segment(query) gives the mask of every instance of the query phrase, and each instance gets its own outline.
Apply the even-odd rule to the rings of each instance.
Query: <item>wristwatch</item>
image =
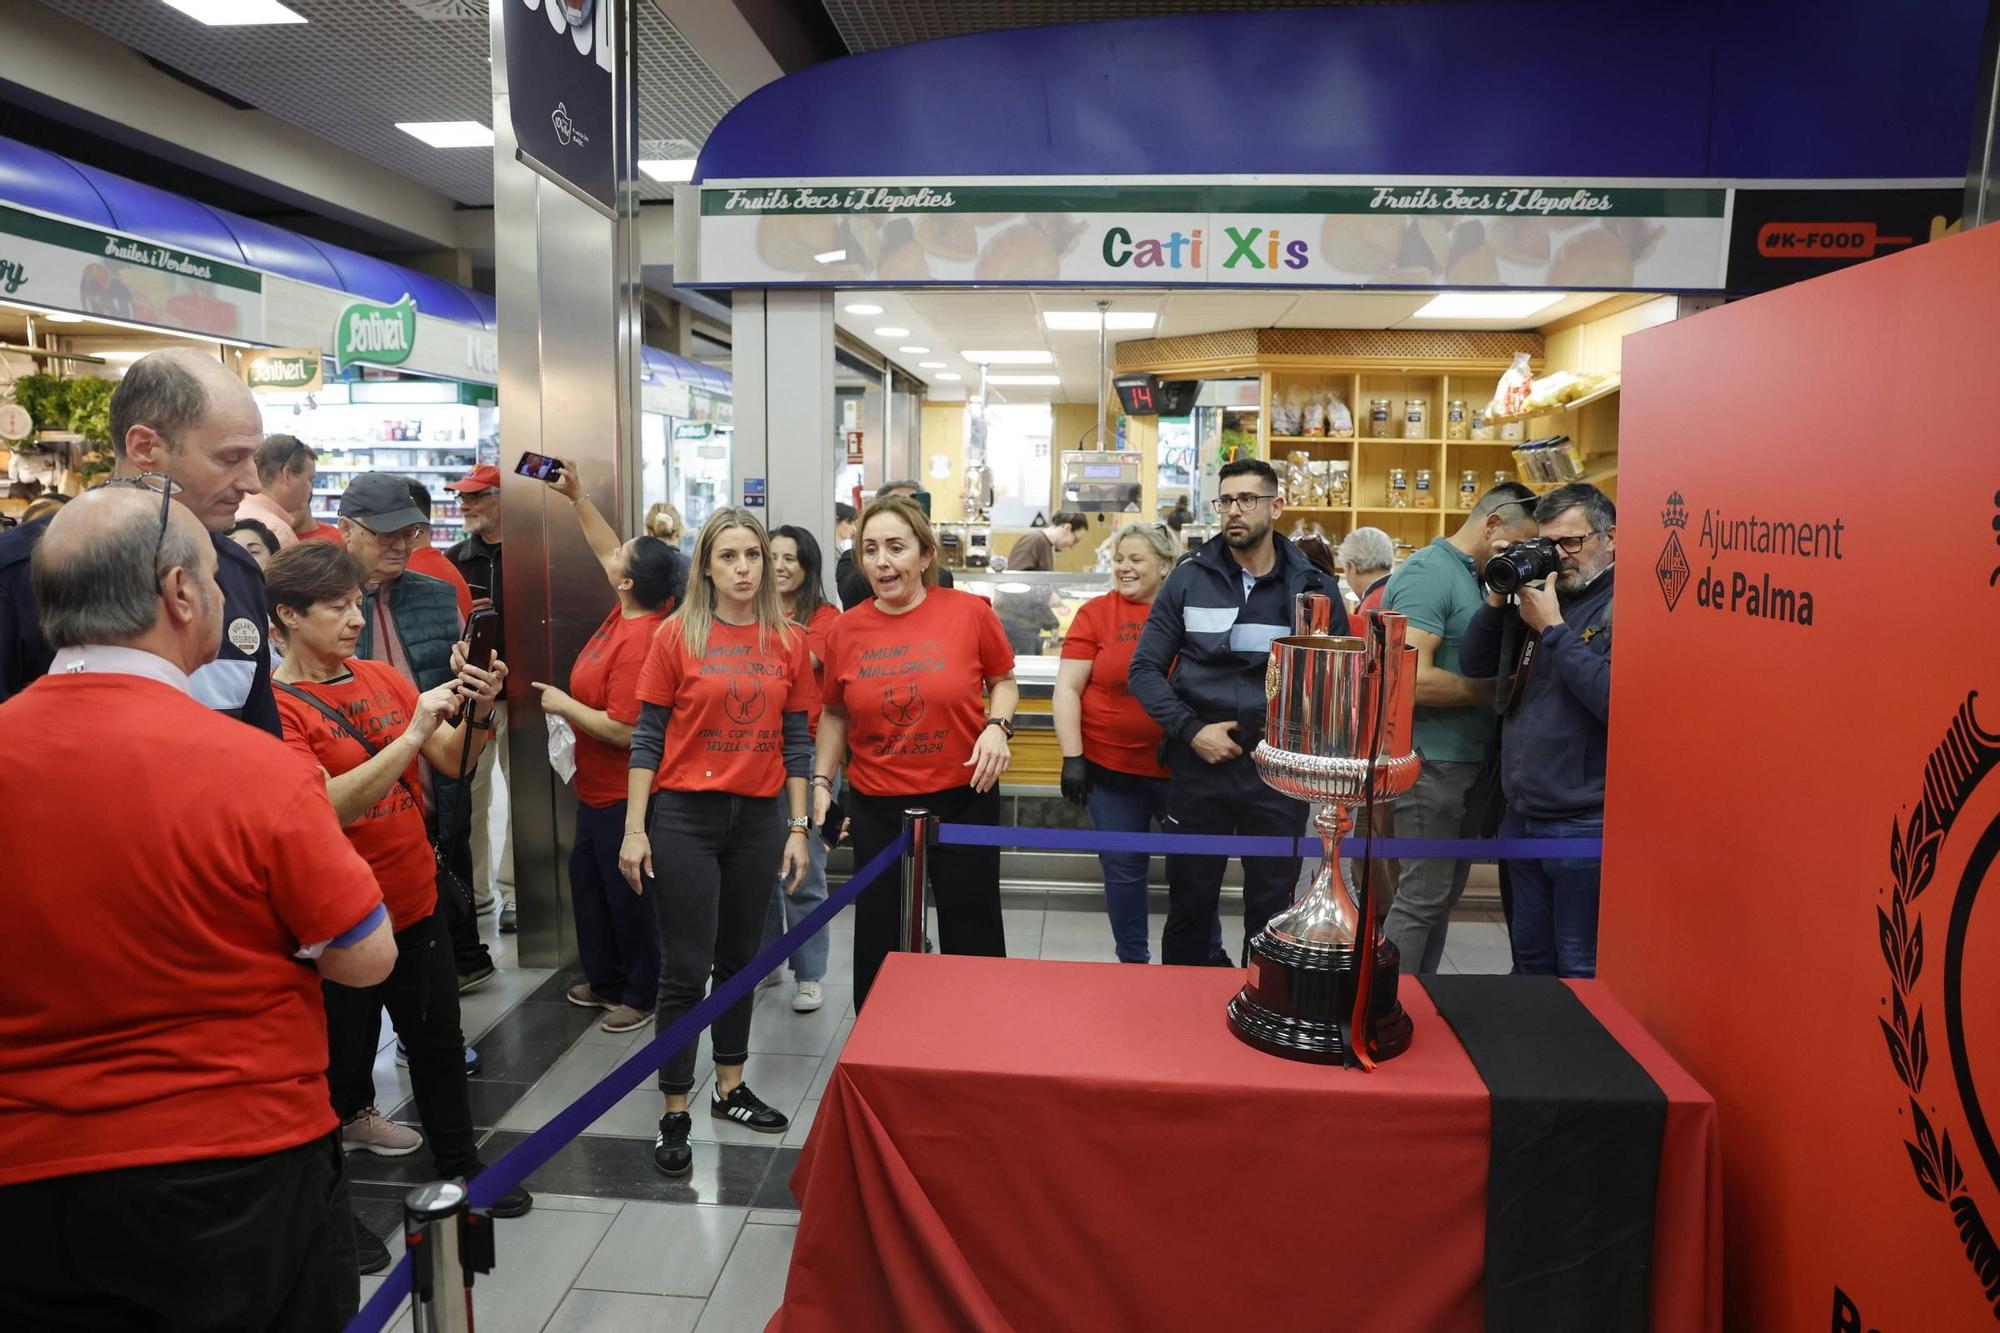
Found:
[[[985,727],[999,727],[1002,731],[1004,736],[1010,741],[1015,737],[1015,727],[1011,720],[998,717],[987,717],[984,723]]]
[[[789,832],[807,832],[810,827],[810,817],[804,815],[787,817],[786,825]]]

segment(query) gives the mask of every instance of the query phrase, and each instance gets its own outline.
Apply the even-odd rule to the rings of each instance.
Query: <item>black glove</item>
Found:
[[[1085,805],[1089,784],[1087,762],[1082,756],[1062,758],[1060,785],[1063,798],[1078,806]]]

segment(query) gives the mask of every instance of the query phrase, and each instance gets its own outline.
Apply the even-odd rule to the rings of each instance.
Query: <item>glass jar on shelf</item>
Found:
[[[1402,432],[1404,439],[1422,439],[1427,437],[1427,399],[1411,397],[1405,401]]]
[[[1471,410],[1469,421],[1469,438],[1474,441],[1493,441],[1496,437],[1495,427],[1486,408],[1480,407]]]
[[[1391,400],[1387,398],[1372,398],[1370,402],[1368,419],[1369,427],[1368,433],[1371,438],[1388,438],[1390,433]]]
[[[1477,471],[1468,469],[1462,472],[1459,480],[1458,497],[1458,508],[1469,511],[1475,506],[1479,493],[1479,476]]]
[[[1450,441],[1462,441],[1468,439],[1469,419],[1467,402],[1461,398],[1448,401],[1444,438]]]
[[[1414,506],[1420,509],[1435,509],[1439,505],[1434,484],[1434,477],[1431,469],[1419,469],[1416,474],[1414,494]]]
[[[1493,474],[1493,482],[1496,486],[1516,479],[1513,474],[1504,469],[1496,469]]]
[[[1390,508],[1409,508],[1409,495],[1407,475],[1404,468],[1391,468],[1388,472],[1385,504]]]

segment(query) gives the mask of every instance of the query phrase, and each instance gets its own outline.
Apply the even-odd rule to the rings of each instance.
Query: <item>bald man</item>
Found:
[[[282,734],[270,684],[263,579],[253,557],[225,537],[243,498],[260,490],[254,455],[263,438],[262,416],[246,384],[218,361],[191,348],[152,352],[130,366],[111,399],[110,418],[116,465],[109,487],[161,486],[163,477],[178,487],[173,496],[212,536],[218,559],[216,579],[225,600],[216,657],[191,675],[195,699],[276,735]],[[39,520],[0,535],[0,702],[48,670],[51,649],[38,628],[29,561],[49,522]]]
[[[278,740],[226,720],[192,698],[192,680],[216,654],[228,612],[216,575],[220,549],[190,509],[140,488],[102,488],[82,496],[50,521],[30,563],[43,633],[56,650],[50,671],[0,707],[0,753],[34,754],[34,762],[0,765],[0,809],[28,836],[12,840],[0,912],[0,1230],[0,1328],[61,1330],[145,1327],[339,1330],[359,1304],[354,1232],[337,1122],[328,1098],[322,978],[355,987],[379,984],[395,966],[395,939],[373,874],[340,829],[320,770]],[[130,796],[107,805],[79,796],[115,788]]]

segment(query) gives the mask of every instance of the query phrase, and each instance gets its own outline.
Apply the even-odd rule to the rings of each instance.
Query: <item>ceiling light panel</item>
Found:
[[[1044,324],[1050,331],[1073,332],[1096,332],[1099,327],[1098,311],[1045,311],[1042,317]],[[1111,311],[1104,314],[1103,326],[1106,331],[1150,331],[1158,321],[1154,312]]]
[[[493,131],[483,124],[473,121],[437,121],[433,122],[396,122],[396,128],[435,148],[446,149],[492,147],[495,141]]]
[[[305,18],[276,0],[163,0],[168,6],[207,26],[248,26],[307,23]]]
[[[854,303],[843,306],[844,313],[860,316],[871,316],[883,314],[884,310],[883,306],[867,303]]]
[[[1047,365],[1053,363],[1053,354],[1045,350],[1020,349],[1016,350],[968,350],[960,353],[965,359],[976,364],[999,365]]]
[[[910,329],[896,326],[877,327],[874,331],[875,336],[888,339],[900,338],[909,336]]]
[[[681,159],[643,159],[636,162],[639,170],[654,181],[665,183],[692,182],[696,166],[696,160],[692,158]]]
[[[1061,384],[1061,377],[1056,374],[988,374],[985,383],[1006,386],[1029,386],[1034,385],[1051,386]]]
[[[1567,293],[1540,291],[1517,292],[1443,292],[1434,297],[1410,317],[1416,319],[1520,319],[1545,309],[1566,299]]]

